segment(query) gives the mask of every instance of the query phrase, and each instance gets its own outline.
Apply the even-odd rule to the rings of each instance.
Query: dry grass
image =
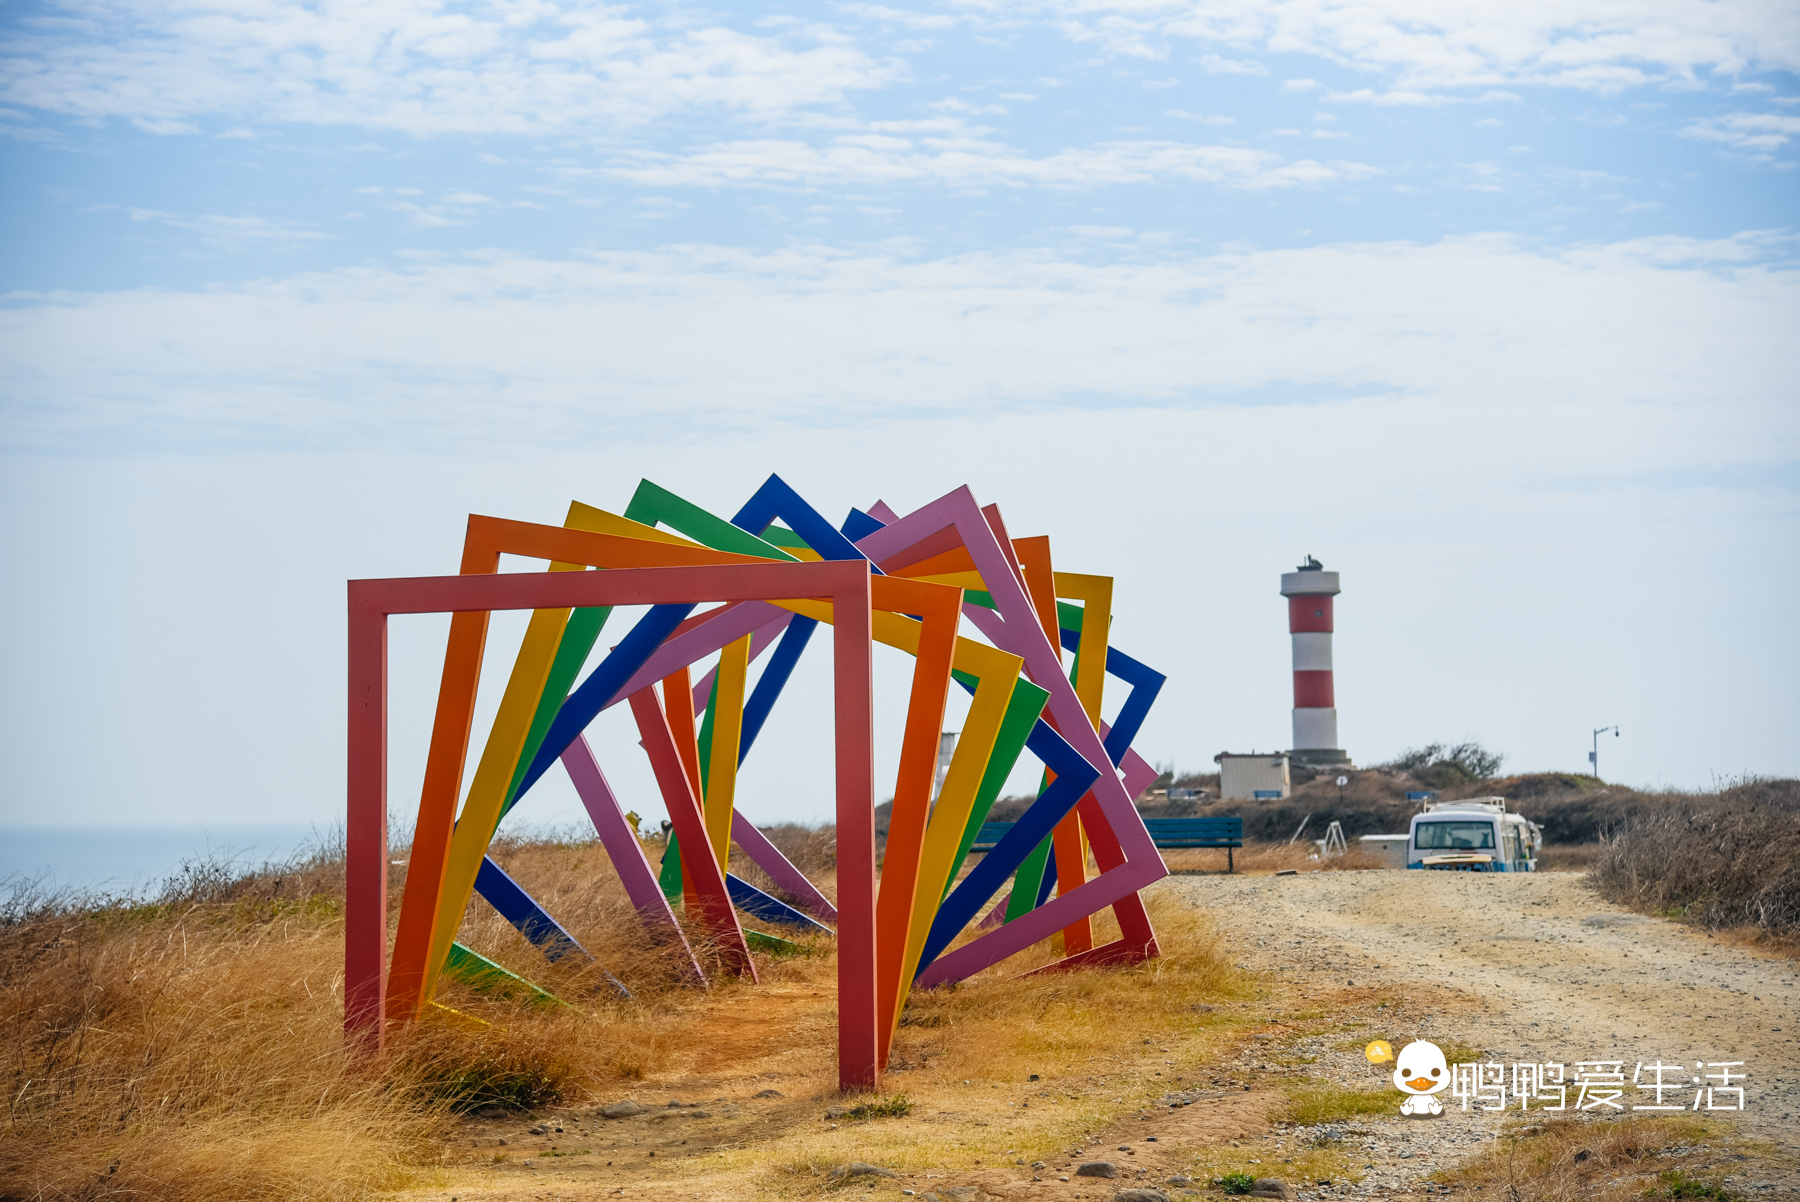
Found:
[[[632,914],[604,856],[592,845],[510,842],[495,850],[601,957],[597,963],[553,967],[487,907],[473,903],[459,938],[503,963],[523,966],[573,1007],[525,1007],[448,980],[438,996],[449,1007],[396,1038],[390,1055],[374,1066],[346,1057],[342,1036],[342,849],[328,846],[299,862],[242,875],[221,861],[192,863],[152,901],[13,895],[0,921],[0,1023],[6,1053],[0,1075],[10,1105],[0,1123],[0,1197],[347,1198],[402,1185],[437,1158],[437,1142],[455,1112],[490,1102],[531,1105],[582,1097],[591,1088],[660,1069],[677,1057],[680,1035],[657,1019],[689,994]],[[628,981],[636,997],[620,1000],[602,967]]]
[[[1377,1014],[1378,990],[1316,999],[1296,1010],[1240,969],[1207,918],[1166,890],[1147,894],[1165,955],[1134,967],[1019,977],[1058,955],[1048,943],[958,986],[912,997],[878,1098],[838,1098],[835,1089],[835,954],[826,940],[793,957],[756,956],[760,984],[717,978],[706,991],[680,985],[629,910],[605,857],[590,842],[505,842],[496,855],[634,995],[622,999],[596,965],[551,966],[482,904],[472,905],[459,938],[555,992],[567,1006],[527,1005],[448,981],[428,1019],[398,1034],[380,1064],[353,1063],[342,1052],[340,866],[330,852],[296,868],[241,877],[198,866],[152,903],[43,904],[10,912],[0,934],[0,1004],[9,1108],[0,1127],[0,1198],[327,1199],[510,1192],[532,1180],[580,1185],[574,1196],[607,1196],[615,1186],[719,1201],[837,1194],[832,1169],[857,1159],[948,1183],[1038,1160],[1057,1163],[1161,1127],[1164,1168],[1207,1182],[1275,1154],[1295,1177],[1354,1178],[1357,1167],[1342,1148],[1284,1147],[1270,1119],[1326,1124],[1393,1110],[1394,1095],[1290,1078],[1280,1090],[1239,1091],[1240,1049],[1251,1040],[1349,1028]],[[1520,1198],[1625,1197],[1579,1190],[1604,1165],[1637,1173],[1640,1193],[1676,1167],[1704,1183],[1711,1152],[1667,1152],[1696,1145],[1702,1129],[1666,1124],[1654,1140],[1620,1125],[1573,1124],[1591,1155],[1576,1162],[1556,1124],[1521,1141],[1510,1170],[1544,1186]],[[492,1102],[562,1117],[569,1134],[522,1138],[529,1117],[470,1117]],[[660,1109],[623,1124],[601,1122],[591,1108],[630,1095]],[[660,1110],[667,1097],[732,1099],[708,1120]],[[1219,1098],[1219,1115],[1159,1104],[1168,1094],[1193,1090]],[[1492,1154],[1464,1170],[1472,1186],[1497,1181]],[[1117,933],[1106,914],[1095,920],[1097,941]],[[807,866],[828,887],[831,871],[814,861]],[[786,1096],[757,1101],[770,1085]]]
[[[552,965],[484,904],[473,903],[458,936],[466,945],[527,975],[568,1004],[530,1006],[447,980],[427,1020],[394,1036],[389,1054],[373,1065],[346,1057],[341,1036],[341,856],[330,847],[304,862],[242,876],[218,864],[195,865],[154,901],[16,897],[0,923],[0,1013],[8,1110],[0,1122],[0,1198],[340,1199],[441,1181],[477,1162],[460,1143],[458,1114],[486,1104],[585,1106],[674,1082],[710,1093],[775,1078],[790,1097],[833,1094],[835,954],[828,940],[802,941],[806,956],[756,955],[759,985],[713,976],[708,990],[684,986],[631,911],[606,855],[592,842],[500,842],[494,854],[596,957],[595,963]],[[980,1111],[1023,1152],[1047,1154],[1170,1083],[1158,1076],[1172,1039],[1191,1057],[1230,1041],[1242,1019],[1195,1016],[1203,1000],[1221,1003],[1250,989],[1200,914],[1166,902],[1153,911],[1166,954],[1144,966],[1014,979],[1020,971],[1056,958],[1049,943],[957,987],[915,997],[896,1040],[887,1089],[909,1097],[915,1114],[855,1125],[857,1153],[919,1164],[969,1161],[974,1145],[937,1114]],[[735,1180],[777,1172],[768,1164],[835,1164],[847,1157],[812,1109],[764,1131],[754,1157],[729,1150],[707,1166]],[[789,847],[830,893],[831,876],[802,835]],[[1026,1106],[1019,1088],[1034,1071],[1057,1091]],[[1117,934],[1107,915],[1095,923],[1101,941]],[[1121,1031],[1143,1034],[1122,1054]],[[620,998],[607,971],[632,991]]]
[[[1727,943],[1753,949],[1767,954],[1800,960],[1800,931],[1777,934],[1757,927],[1739,926],[1721,928],[1711,933],[1717,938]]]
[[[1383,868],[1385,864],[1363,854],[1360,848],[1353,843],[1345,854],[1326,858],[1315,858],[1319,849],[1309,840],[1303,838],[1297,842],[1248,840],[1234,855],[1236,871],[1247,873],[1268,873],[1290,869],[1299,872],[1326,871],[1357,871]],[[1175,850],[1163,851],[1165,862],[1173,873],[1224,873],[1227,863],[1224,850]]]
[[[1537,870],[1541,872],[1590,872],[1600,859],[1604,851],[1603,845],[1596,843],[1584,844],[1547,844],[1539,854]]]
[[[1603,896],[1641,910],[1711,928],[1751,927],[1778,937],[1800,935],[1800,802],[1775,788],[1758,789],[1753,781],[1715,799],[1632,817],[1608,841],[1589,878]]]
[[[341,1030],[341,932],[335,903],[310,897],[287,903],[251,897],[239,903],[169,900],[157,905],[15,912],[0,933],[0,1031],[5,1031],[4,1085],[10,1105],[0,1123],[0,1196],[53,1199],[132,1197],[338,1199],[401,1183],[438,1124],[438,1114],[345,1058]],[[321,1175],[322,1156],[334,1167]]]
[[[1292,1122],[1310,1125],[1337,1123],[1368,1115],[1392,1115],[1407,1096],[1396,1088],[1365,1090],[1352,1089],[1317,1079],[1306,1079],[1289,1086],[1286,1116]]]
[[[1281,841],[1249,841],[1235,854],[1235,865],[1238,872],[1259,873],[1291,869],[1297,872],[1374,870],[1390,867],[1389,863],[1364,854],[1353,841],[1345,855],[1314,859],[1318,848],[1305,838],[1291,844]],[[1596,844],[1546,845],[1539,857],[1537,871],[1554,872],[1590,872],[1607,851],[1603,844]],[[1223,873],[1226,869],[1225,852],[1206,850],[1172,850],[1162,853],[1172,873]]]
[[[1624,1202],[1647,1198],[1734,1198],[1718,1181],[1728,1170],[1715,1163],[1728,1159],[1732,1149],[1731,1136],[1717,1127],[1683,1115],[1646,1117],[1633,1115],[1607,1119],[1572,1117],[1520,1124],[1461,1166],[1439,1175],[1442,1180],[1520,1202]]]
[[[1001,1152],[1005,1162],[1062,1159],[1062,1150],[1090,1139],[1184,1085],[1166,1065],[1211,1060],[1240,1038],[1248,1021],[1229,1000],[1248,995],[1252,982],[1232,966],[1217,935],[1200,913],[1153,896],[1152,913],[1165,954],[1155,961],[1124,968],[1018,978],[1019,969],[1053,958],[1051,948],[1038,948],[1021,963],[989,971],[958,987],[914,995],[896,1039],[885,1087],[908,1098],[908,1116],[863,1123],[819,1124],[818,1110],[779,1131],[762,1131],[751,1148],[728,1143],[724,1155],[683,1170],[683,1187],[706,1194],[753,1187],[775,1192],[830,1190],[830,1168],[857,1159],[905,1172],[975,1172]],[[790,1094],[830,1097],[832,1067],[828,1043],[811,1064],[789,1056],[771,1072],[771,1061],[739,1060],[714,1071],[776,1080]],[[1096,923],[1096,940],[1110,935],[1105,921]]]

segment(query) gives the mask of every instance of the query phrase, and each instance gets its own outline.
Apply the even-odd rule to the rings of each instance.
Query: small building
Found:
[[[1220,798],[1227,800],[1276,800],[1288,798],[1290,791],[1289,758],[1286,753],[1261,753],[1239,754],[1221,752],[1213,758],[1220,768]]]
[[[1366,862],[1381,868],[1404,869],[1407,865],[1410,834],[1401,833],[1365,835],[1359,837],[1359,845]]]

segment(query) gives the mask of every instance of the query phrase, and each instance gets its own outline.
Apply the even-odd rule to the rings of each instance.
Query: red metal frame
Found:
[[[382,1048],[387,1014],[387,619],[391,614],[442,613],[481,615],[501,610],[815,598],[832,602],[839,891],[839,1038],[840,1088],[874,1089],[880,1075],[875,951],[875,853],[872,762],[871,581],[868,565],[857,560],[610,569],[606,571],[497,574],[350,581],[348,586],[347,877],[345,1024],[347,1035],[373,1051]]]
[[[727,888],[724,872],[712,851],[698,792],[689,776],[669,720],[653,685],[631,694],[628,700],[678,841],[683,872],[684,894],[691,899],[688,909],[708,931],[731,973],[756,981],[755,968]],[[684,688],[674,693],[678,710],[689,697]]]

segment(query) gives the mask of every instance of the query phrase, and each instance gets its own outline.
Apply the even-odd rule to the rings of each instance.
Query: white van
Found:
[[[1542,828],[1520,815],[1508,812],[1504,797],[1488,797],[1448,802],[1427,802],[1423,810],[1412,818],[1407,847],[1407,868],[1412,869],[1501,872],[1535,872],[1538,853],[1542,846]]]

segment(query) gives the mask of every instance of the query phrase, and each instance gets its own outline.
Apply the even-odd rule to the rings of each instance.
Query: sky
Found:
[[[1580,770],[1600,726],[1602,776],[1641,787],[1700,788],[1748,774],[1800,775],[1800,642],[1791,619],[1800,531],[1800,7],[1735,0],[1354,0],[955,0],[904,7],[860,3],[650,4],[95,0],[11,5],[0,18],[0,490],[0,825],[341,820],[345,579],[453,572],[469,512],[559,523],[571,498],[619,511],[645,477],[726,515],[775,471],[833,518],[881,499],[903,512],[966,483],[1019,534],[1050,534],[1059,569],[1116,576],[1115,644],[1170,676],[1138,746],[1152,762],[1203,771],[1214,754],[1289,744],[1289,651],[1278,577],[1310,553],[1343,574],[1336,649],[1341,742],[1365,766],[1426,742],[1481,741],[1516,770]],[[813,653],[747,770],[739,798],[757,821],[829,818],[825,656]],[[446,624],[420,617],[394,623],[391,790],[397,816],[415,804]],[[648,821],[662,812],[626,719],[596,730],[608,775]],[[878,790],[892,777],[906,666],[882,658]],[[485,720],[523,625],[501,618],[489,643]],[[574,792],[552,773],[522,819],[576,821]]]

